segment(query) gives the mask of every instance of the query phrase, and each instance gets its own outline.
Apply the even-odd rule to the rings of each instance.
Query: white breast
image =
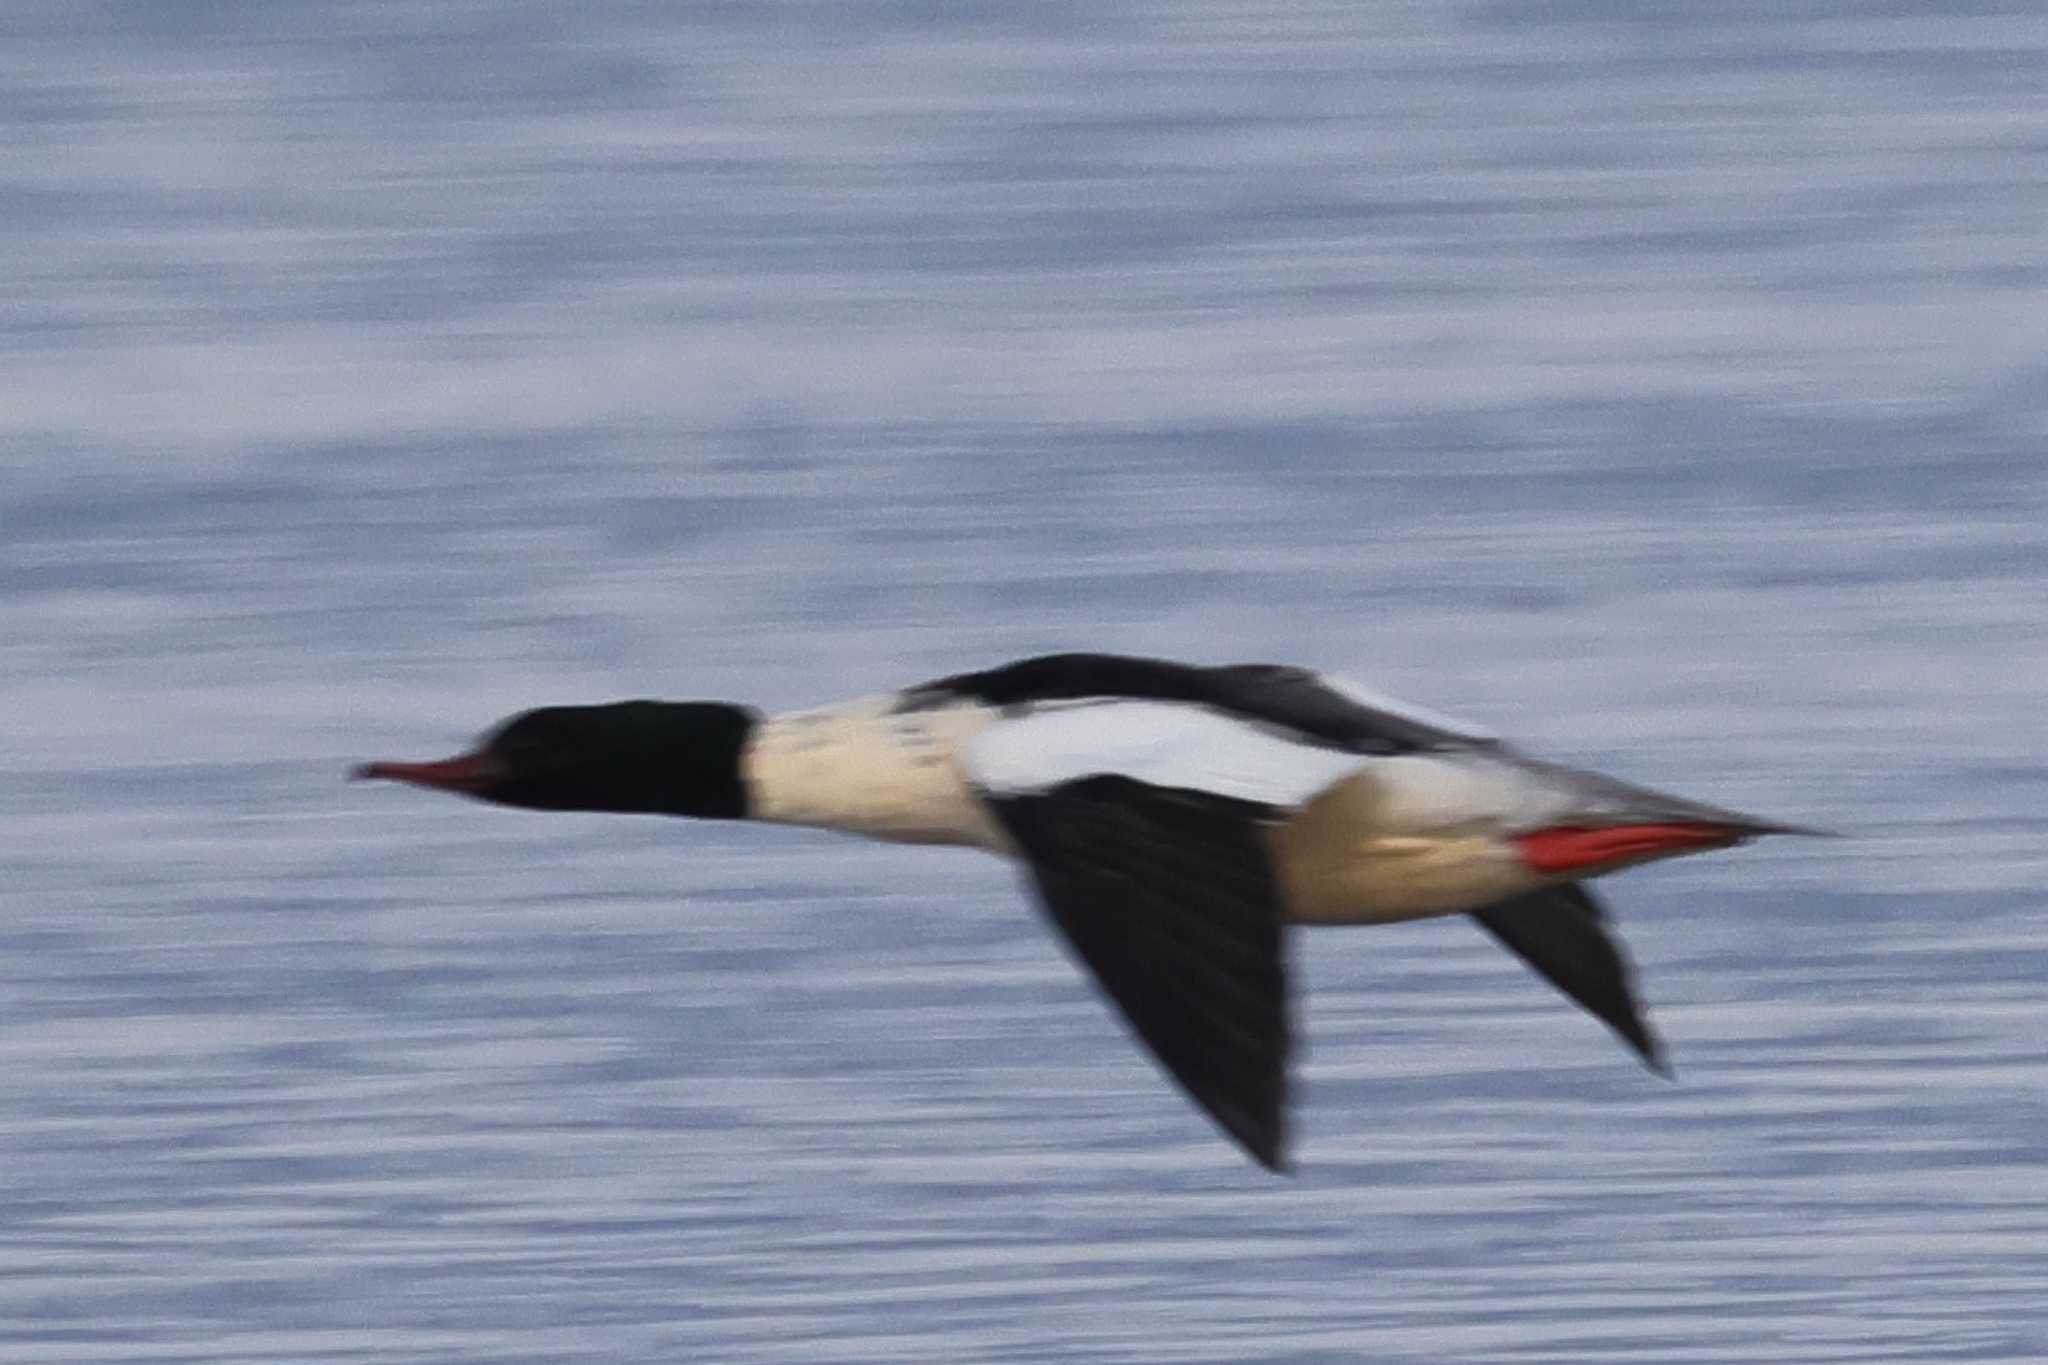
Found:
[[[1007,852],[1008,844],[969,787],[955,758],[960,746],[990,723],[992,712],[972,703],[897,713],[898,697],[890,693],[830,707],[769,717],[757,726],[741,762],[753,819],[830,828],[890,841],[965,845]]]

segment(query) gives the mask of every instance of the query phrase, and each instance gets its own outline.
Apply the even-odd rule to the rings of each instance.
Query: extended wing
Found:
[[[1277,1171],[1285,1164],[1287,1065],[1291,1044],[1284,916],[1267,857],[1258,809],[1228,798],[1107,775],[1083,778],[1034,792],[992,796],[989,803],[1022,852],[1049,916],[1150,1051],[1196,1103],[1261,1164]]]
[[[1626,1040],[1652,1069],[1668,1076],[1669,1068],[1660,1042],[1647,1019],[1637,991],[1633,967],[1598,901],[1581,884],[1567,883],[1518,896],[1472,912],[1478,922],[1533,969]]]
[[[1016,707],[969,742],[962,757],[980,792],[1021,853],[1048,915],[1141,1040],[1193,1100],[1260,1163],[1277,1170],[1285,1163],[1287,1070],[1290,1047],[1286,914],[1271,862],[1267,829],[1300,802],[1357,768],[1362,756],[1281,727],[1249,724],[1209,706],[1142,698],[1055,699]]]

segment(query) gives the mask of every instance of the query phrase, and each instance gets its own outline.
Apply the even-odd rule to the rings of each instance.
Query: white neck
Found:
[[[741,759],[753,819],[828,828],[894,842],[949,844],[1007,851],[1008,844],[972,792],[956,760],[956,747],[988,724],[992,713],[973,703],[900,713],[892,711],[898,700],[892,693],[829,707],[768,717],[757,726]]]

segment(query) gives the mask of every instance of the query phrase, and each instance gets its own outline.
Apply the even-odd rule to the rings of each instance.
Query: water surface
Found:
[[[0,23],[0,600],[7,781],[0,782],[0,1355],[34,1361],[2031,1361],[2048,1353],[2048,948],[2044,934],[2048,257],[2048,25],[2022,4],[1312,5],[304,5],[14,4]],[[1630,873],[1609,888],[1679,1070],[1667,1084],[1461,922],[1306,936],[1299,1176],[1266,1178],[1173,1095],[1061,955],[1007,868],[965,853],[879,847],[799,831],[495,811],[339,780],[362,757],[445,753],[503,713],[536,703],[664,694],[804,705],[1058,647],[1311,662],[1500,727],[1540,753],[1856,836],[1772,844]]]

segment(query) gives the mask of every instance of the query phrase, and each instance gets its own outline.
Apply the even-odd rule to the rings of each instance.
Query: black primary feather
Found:
[[[1532,968],[1625,1039],[1654,1071],[1670,1075],[1661,1043],[1649,1023],[1636,988],[1634,967],[1612,930],[1600,903],[1579,883],[1567,883],[1504,900],[1471,913],[1477,921]]]
[[[1151,1052],[1199,1106],[1253,1157],[1271,1170],[1285,1169],[1287,1070],[1292,1038],[1284,917],[1263,834],[1264,807],[1185,789],[1159,787],[1116,776],[1093,776],[1032,795],[991,797],[991,805],[1025,856],[1045,908],[1066,939]]]

